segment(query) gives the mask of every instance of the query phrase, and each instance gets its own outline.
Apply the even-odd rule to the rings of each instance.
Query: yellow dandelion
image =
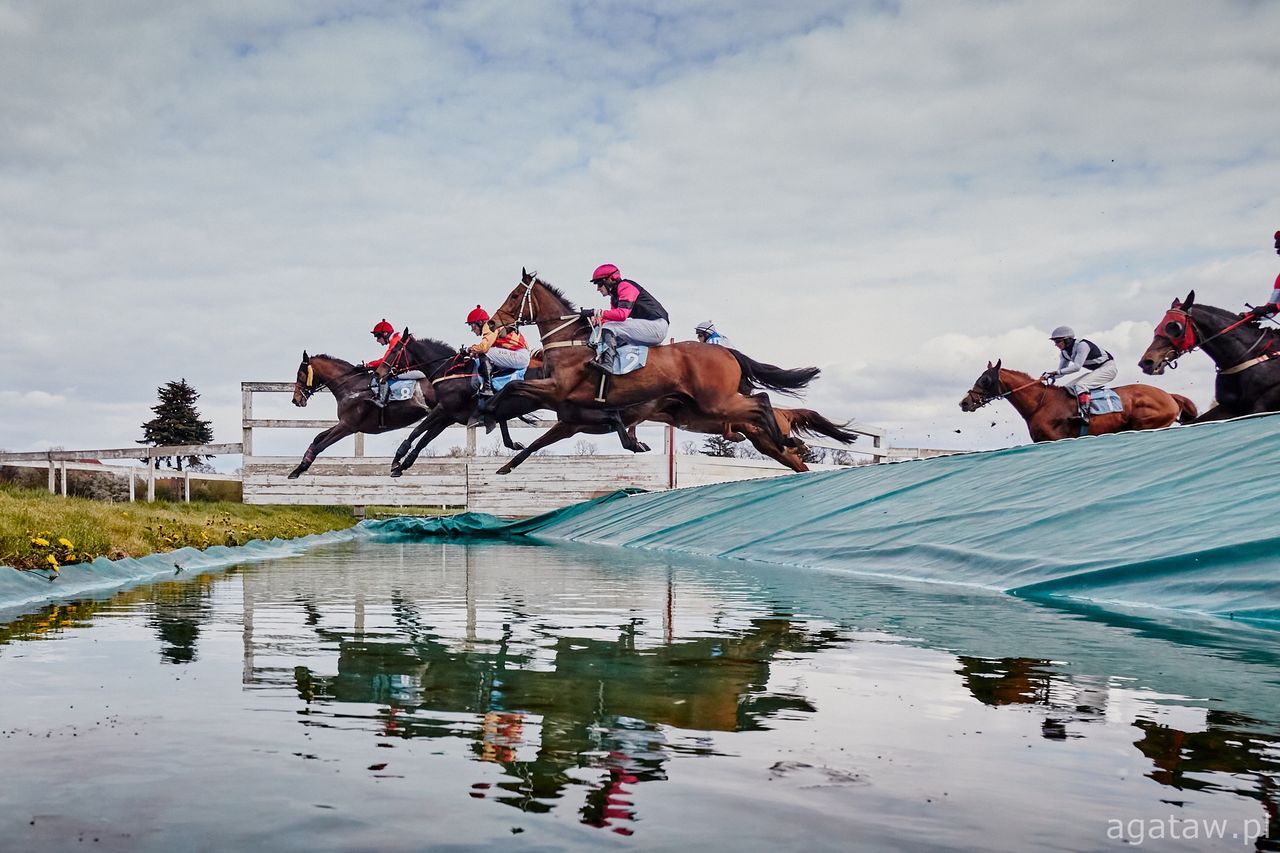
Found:
[[[50,543],[48,540],[41,537],[35,537],[31,539],[31,544],[41,547],[48,547]]]
[[[59,538],[58,543],[64,547],[68,549],[75,548],[72,542],[65,538]]]
[[[46,561],[50,564],[54,571],[58,571],[60,565],[57,559],[51,554],[46,557]]]

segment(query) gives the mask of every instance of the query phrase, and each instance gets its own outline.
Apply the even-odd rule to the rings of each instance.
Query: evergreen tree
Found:
[[[212,432],[209,421],[201,419],[194,403],[201,396],[183,379],[169,382],[157,389],[159,403],[151,408],[156,417],[142,425],[145,437],[136,443],[154,446],[174,445],[207,444],[212,442]],[[156,467],[163,461],[181,471],[184,458],[189,464],[198,464],[202,459],[210,459],[214,456],[189,455],[184,457],[158,457],[155,461]]]
[[[701,450],[701,454],[714,457],[731,458],[736,456],[734,443],[726,439],[721,435],[712,435],[705,439]]]

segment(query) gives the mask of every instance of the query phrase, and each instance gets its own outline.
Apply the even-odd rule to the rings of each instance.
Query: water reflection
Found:
[[[337,713],[340,702],[387,706],[379,735],[406,738],[467,738],[477,759],[500,764],[510,778],[489,791],[479,785],[471,793],[528,811],[548,811],[570,785],[589,788],[580,818],[591,825],[602,826],[631,817],[625,786],[665,779],[665,766],[677,748],[685,754],[712,754],[712,748],[690,738],[671,744],[667,732],[731,732],[763,729],[771,716],[812,713],[815,707],[804,696],[768,691],[770,661],[780,654],[814,654],[841,642],[836,630],[811,628],[784,615],[751,619],[745,629],[725,636],[674,639],[662,646],[646,647],[636,641],[644,620],[629,619],[610,640],[567,633],[553,637],[548,647],[522,648],[508,622],[491,649],[461,649],[426,629],[414,627],[411,639],[387,639],[321,629],[316,633],[338,649],[337,673],[323,674],[301,665],[291,675],[298,695],[310,708],[308,724],[316,725],[317,705]],[[585,767],[602,771],[589,783],[572,772]],[[454,721],[460,713],[481,719],[478,726],[460,726]],[[404,620],[414,609],[401,600],[393,608]],[[416,613],[408,622],[421,623]]]
[[[277,732],[235,771],[270,781],[279,767],[263,756],[356,761],[364,778],[406,781],[434,801],[476,803],[490,815],[546,816],[625,835],[664,831],[654,793],[680,786],[646,784],[708,776],[705,767],[755,757],[784,791],[790,767],[813,767],[815,777],[855,779],[890,813],[909,800],[893,787],[894,770],[871,762],[893,748],[910,752],[909,733],[967,735],[961,717],[978,712],[1010,725],[981,745],[982,771],[1015,765],[1030,738],[1093,781],[1109,776],[1113,741],[1140,770],[1124,790],[1132,807],[1158,805],[1182,811],[1209,796],[1244,803],[1266,817],[1260,850],[1276,843],[1280,740],[1275,719],[1239,710],[1269,705],[1275,681],[1249,681],[1269,669],[1270,651],[1202,650],[1161,637],[1149,624],[1132,633],[1020,602],[975,596],[958,609],[955,592],[922,591],[812,572],[780,573],[749,566],[653,564],[646,555],[609,555],[608,561],[552,549],[354,543],[305,559],[152,585],[105,600],[51,606],[0,626],[0,679],[28,641],[98,636],[109,623],[124,642],[109,655],[136,655],[135,629],[149,640],[145,654],[166,673],[166,689],[181,691],[174,676],[211,671],[241,683],[218,682],[227,694],[217,711],[183,708],[192,731],[223,725],[236,740],[263,724],[264,711],[283,727],[326,744],[292,752],[297,741]],[[846,724],[877,704],[907,736],[906,746],[876,728]],[[811,735],[816,755],[860,754],[846,765],[808,764],[777,744],[793,746]],[[875,813],[866,802],[846,794],[818,807],[831,815]],[[1220,682],[1199,681],[1205,669],[1192,655],[1221,664]],[[932,742],[927,761],[959,761]],[[993,645],[1032,652],[1019,657],[986,654]],[[446,753],[468,772],[437,772]],[[959,834],[938,846],[972,846],[976,837]],[[690,803],[685,830],[701,820],[701,803]],[[1199,692],[1205,684],[1240,684],[1240,691]],[[1002,782],[988,778],[986,794],[999,803]],[[63,697],[48,692],[38,706],[56,707]],[[0,706],[0,730],[16,725]],[[149,694],[163,715],[165,693]],[[995,642],[983,625],[1003,627]],[[1097,847],[1098,835],[1074,846]],[[1165,663],[1189,660],[1185,671]],[[75,668],[73,655],[56,665]]]

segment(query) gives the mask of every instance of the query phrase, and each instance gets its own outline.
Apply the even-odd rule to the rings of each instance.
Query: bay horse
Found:
[[[1175,300],[1155,330],[1152,341],[1137,364],[1147,375],[1161,375],[1166,368],[1176,368],[1178,357],[1198,348],[1203,350],[1216,364],[1215,404],[1196,420],[1205,422],[1258,413],[1280,410],[1280,338],[1274,329],[1262,327],[1256,320],[1245,318],[1229,310],[1196,303],[1193,289],[1183,301]]]
[[[646,366],[630,374],[610,377],[605,403],[596,402],[600,376],[586,366],[594,355],[588,341],[592,326],[560,291],[524,269],[520,281],[492,316],[499,325],[538,326],[546,362],[547,378],[512,382],[496,397],[490,409],[503,414],[507,405],[520,412],[529,405],[554,410],[561,422],[514,457],[499,473],[506,473],[541,448],[576,433],[578,425],[598,426],[602,417],[613,426],[626,449],[640,452],[627,427],[647,418],[693,430],[743,434],[763,454],[796,471],[808,470],[794,447],[799,443],[782,435],[766,393],[748,393],[760,387],[791,393],[806,387],[819,373],[816,366],[787,370],[753,360],[736,350],[693,342],[650,347]]]
[[[321,432],[313,439],[299,463],[287,477],[294,480],[309,468],[318,454],[341,439],[357,433],[378,434],[404,428],[427,416],[431,404],[426,392],[428,387],[419,381],[419,388],[424,392],[421,398],[390,402],[381,411],[374,403],[371,383],[372,371],[335,357],[323,354],[309,355],[304,349],[294,385],[292,401],[295,406],[305,407],[313,394],[322,388],[328,388],[337,401],[337,424]]]
[[[1081,436],[1081,424],[1076,397],[1064,387],[1047,386],[1027,373],[1004,368],[999,360],[994,364],[989,363],[959,404],[962,411],[971,412],[997,399],[1006,398],[1026,421],[1032,441],[1041,442]],[[1125,431],[1164,428],[1176,422],[1185,424],[1195,421],[1197,413],[1195,404],[1185,397],[1168,393],[1153,386],[1131,384],[1113,387],[1123,405],[1123,412],[1092,415],[1087,423],[1087,435],[1098,435]]]

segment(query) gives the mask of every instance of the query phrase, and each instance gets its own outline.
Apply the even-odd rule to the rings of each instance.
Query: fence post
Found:
[[[131,467],[128,469],[129,487],[129,502],[132,503],[136,501],[135,488],[135,482],[134,473]]]
[[[65,497],[68,493],[67,472],[67,462],[65,459],[61,461],[61,495]]]
[[[242,461],[252,455],[252,427],[245,425],[248,420],[252,418],[253,404],[253,391],[245,388],[242,381]]]
[[[468,456],[474,457],[476,453],[476,427],[467,427],[466,454]]]
[[[184,503],[190,503],[190,469],[183,469],[184,479]]]
[[[155,460],[153,457],[154,449],[150,448],[147,451],[148,479],[147,492],[147,502],[150,503],[154,501],[155,497]]]
[[[49,455],[48,470],[48,491],[51,495],[55,493],[56,483],[55,464],[50,451]]]
[[[357,457],[364,457],[364,433],[357,433],[354,438],[354,455]]]

